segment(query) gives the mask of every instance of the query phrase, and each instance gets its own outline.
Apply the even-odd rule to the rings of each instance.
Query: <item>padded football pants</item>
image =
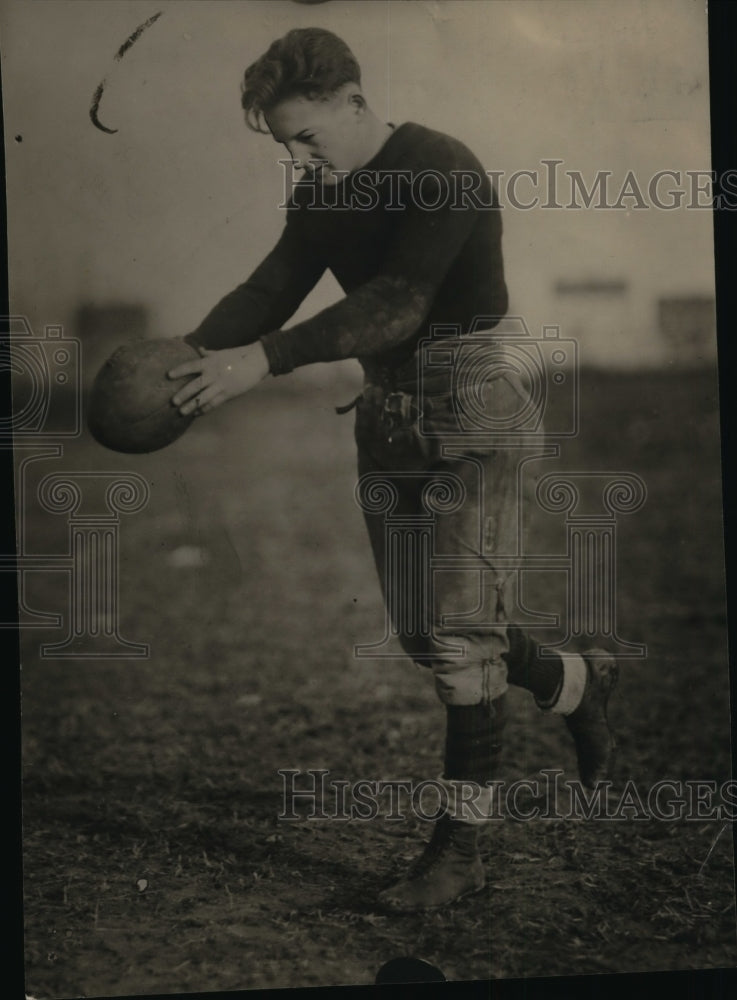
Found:
[[[368,376],[357,404],[355,433],[358,450],[358,490],[386,606],[402,648],[415,662],[432,670],[438,696],[448,706],[488,705],[504,694],[508,685],[507,661],[510,647],[505,608],[505,588],[513,573],[494,564],[496,555],[514,555],[518,550],[523,505],[519,472],[521,458],[530,455],[529,444],[542,442],[542,435],[511,434],[491,444],[474,443],[459,428],[457,402],[448,391],[419,399],[416,386],[378,385]],[[486,417],[498,417],[501,426],[524,407],[527,389],[515,374],[504,370],[483,386]]]

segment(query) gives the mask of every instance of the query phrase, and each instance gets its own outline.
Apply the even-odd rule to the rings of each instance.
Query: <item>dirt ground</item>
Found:
[[[379,967],[391,957],[413,955],[431,962],[452,980],[731,967],[737,964],[731,827],[716,820],[590,822],[562,819],[491,822],[482,835],[489,882],[482,892],[439,913],[389,917],[375,906],[376,893],[413,858],[430,829],[420,819],[364,821],[282,821],[282,769],[328,768],[332,779],[420,779],[438,775],[445,715],[428,680],[404,659],[355,661],[353,644],[382,638],[384,613],[360,513],[355,504],[351,417],[335,417],[331,407],[352,397],[352,384],[310,390],[283,379],[199,421],[177,444],[155,455],[133,458],[109,454],[85,438],[66,446],[63,461],[41,463],[32,477],[63,469],[138,471],[151,485],[147,508],[120,519],[120,608],[122,636],[152,647],[146,660],[61,660],[40,657],[39,644],[60,639],[61,631],[23,631],[24,876],[27,992],[37,999],[372,983]],[[563,445],[559,469],[635,471],[648,484],[647,504],[618,524],[618,621],[622,638],[647,644],[647,659],[625,660],[611,716],[621,743],[614,786],[631,778],[644,788],[659,779],[727,781],[731,765],[716,385],[712,372],[617,375],[582,373],[582,434]],[[541,715],[524,691],[512,690],[505,777],[512,781],[548,767],[575,777],[573,751],[559,718]],[[67,521],[28,505],[28,535],[39,552],[64,551]],[[28,582],[31,607],[66,613],[64,575],[41,572]],[[559,609],[565,582],[559,574],[529,574],[528,603],[541,610]],[[563,550],[564,532],[555,521],[550,551]]]

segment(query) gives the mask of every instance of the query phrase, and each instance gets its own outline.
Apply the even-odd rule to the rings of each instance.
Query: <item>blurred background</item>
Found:
[[[524,315],[534,334],[544,324],[560,324],[564,335],[580,339],[582,364],[620,368],[709,363],[715,355],[711,213],[686,172],[710,170],[706,12],[699,0],[623,0],[615,5],[598,0],[526,0],[522,2],[391,0],[296,3],[289,0],[177,3],[8,0],[1,13],[12,311],[26,315],[34,328],[57,323],[83,337],[88,376],[117,340],[132,335],[182,335],[196,326],[218,299],[246,277],[274,244],[283,225],[283,148],[245,128],[238,99],[243,70],[290,27],[319,25],[345,38],[362,65],[365,94],[379,115],[396,123],[415,121],[456,136],[472,148],[487,170],[500,172],[505,231],[504,246],[512,313]],[[515,189],[518,199],[547,198],[546,160],[559,160],[557,199],[565,207],[572,198],[566,171],[578,171],[589,189],[599,171],[609,171],[607,201],[615,204],[631,170],[648,206],[623,198],[618,209],[519,210],[504,193],[515,170],[539,171],[537,187],[521,177]],[[657,189],[664,203],[679,188],[681,205],[668,211],[652,206],[647,183],[662,170],[680,171],[680,181],[665,176]],[[341,294],[327,275],[297,317],[323,308]],[[88,113],[95,90],[105,80],[99,120],[117,133],[108,135],[93,126]],[[161,10],[162,14],[120,59],[114,54],[136,27]],[[339,371],[316,366],[294,376],[307,381],[334,379]]]

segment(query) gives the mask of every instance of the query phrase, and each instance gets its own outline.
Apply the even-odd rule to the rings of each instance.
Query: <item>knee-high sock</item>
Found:
[[[489,703],[467,706],[446,705],[447,719],[444,770],[444,778],[451,780],[468,780],[482,785],[496,777],[502,746],[502,734],[506,721],[504,703],[505,699],[503,695]]]
[[[563,684],[564,669],[563,661],[558,655],[542,658],[539,653],[539,647],[536,641],[516,625],[509,625],[507,630],[509,645],[509,652],[502,654],[507,664],[507,679],[510,684],[530,690],[541,707],[548,707],[555,703]]]

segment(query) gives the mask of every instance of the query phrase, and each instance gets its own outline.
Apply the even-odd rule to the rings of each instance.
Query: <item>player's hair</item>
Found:
[[[244,110],[247,124],[254,131],[270,134],[263,126],[263,114],[282,100],[298,96],[313,100],[327,99],[346,83],[360,84],[360,68],[353,54],[345,43],[333,33],[320,28],[291,29],[286,35],[272,43],[266,53],[246,69],[241,89],[241,103]]]

